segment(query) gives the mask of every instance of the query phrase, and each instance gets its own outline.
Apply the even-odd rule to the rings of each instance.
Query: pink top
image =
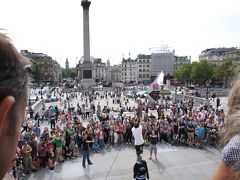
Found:
[[[101,138],[101,140],[104,139],[105,133],[102,131],[100,131],[98,136],[100,140]]]

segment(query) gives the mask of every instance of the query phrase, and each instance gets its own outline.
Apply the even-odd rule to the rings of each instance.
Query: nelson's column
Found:
[[[87,88],[92,87],[94,83],[93,78],[93,65],[91,61],[90,60],[90,42],[89,23],[89,9],[91,2],[91,1],[86,0],[82,0],[81,5],[83,8],[83,40],[84,54],[82,63],[83,64],[79,63],[79,73],[80,84],[83,88]]]

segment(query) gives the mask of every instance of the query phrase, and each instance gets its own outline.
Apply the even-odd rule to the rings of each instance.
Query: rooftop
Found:
[[[234,51],[238,48],[233,47],[229,48],[221,47],[223,48],[213,48],[207,49],[201,52],[201,54],[210,55],[221,55],[225,53],[226,52]]]
[[[124,59],[123,57],[122,62],[123,63],[128,63],[133,62],[134,63],[138,61],[135,59],[130,59],[132,58]]]

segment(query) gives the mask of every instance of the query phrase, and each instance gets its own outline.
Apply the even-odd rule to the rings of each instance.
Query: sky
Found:
[[[136,58],[138,54],[151,54],[154,48],[166,45],[175,50],[175,55],[184,56],[191,56],[193,60],[197,60],[200,53],[206,48],[223,47],[240,47],[240,0],[125,0],[92,0],[90,8],[90,37],[91,57],[100,58],[105,62],[109,59],[112,65],[121,63],[122,57],[129,58],[127,57]],[[1,9],[0,14],[0,28],[6,29],[3,31],[10,37],[18,50],[26,49],[32,52],[41,52],[50,56],[59,62],[63,68],[67,57],[69,59],[70,67],[75,67],[80,57],[83,57],[83,13],[80,0],[0,0]]]

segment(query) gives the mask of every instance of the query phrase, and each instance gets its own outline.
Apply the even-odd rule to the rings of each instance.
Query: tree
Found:
[[[75,73],[74,69],[66,69],[62,68],[63,79],[64,78],[73,78],[73,80],[76,76],[76,71]]]
[[[236,64],[229,60],[225,60],[223,63],[218,66],[217,67],[214,72],[214,77],[215,79],[224,81],[224,84],[227,85],[229,80],[230,80],[234,77],[236,68]]]
[[[185,83],[186,84],[190,82],[191,80],[191,74],[192,64],[188,63],[189,64],[185,64],[182,66],[181,67],[175,74],[177,80],[180,81],[184,81]]]
[[[40,69],[39,65],[35,60],[31,59],[30,61],[32,62],[32,70],[31,75],[32,73],[33,81],[36,83],[40,83]]]
[[[212,80],[215,69],[216,68],[215,65],[208,63],[208,61],[206,60],[201,60],[200,62],[196,62],[196,61],[191,64],[190,63],[186,64],[183,65],[175,74],[177,80],[180,81],[184,81],[185,83],[186,84],[190,82],[201,84],[205,84],[208,81]]]
[[[205,82],[212,80],[215,67],[216,66],[212,64],[207,62],[207,60],[202,60],[199,62],[193,62],[192,65],[191,74],[191,78],[195,83],[204,84],[205,84]]]

